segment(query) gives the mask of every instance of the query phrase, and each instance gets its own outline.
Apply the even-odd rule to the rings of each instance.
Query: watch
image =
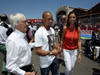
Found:
[[[81,54],[83,53],[82,50],[79,50],[78,53]]]
[[[50,52],[49,55],[52,55],[54,53]]]

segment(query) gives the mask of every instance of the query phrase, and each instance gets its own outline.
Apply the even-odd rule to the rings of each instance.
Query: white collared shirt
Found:
[[[35,47],[42,47],[42,50],[49,51],[49,46],[48,41],[49,41],[47,36],[53,34],[51,35],[55,35],[54,29],[52,28],[51,27],[49,31],[47,31],[45,27],[41,26],[43,27],[41,27],[36,31],[35,36]],[[55,57],[54,55],[49,56],[51,55],[48,55],[44,56],[40,56],[40,67],[43,68],[47,68],[50,64],[51,66],[51,64],[53,61]],[[54,37],[55,36],[51,37],[54,38]]]
[[[8,29],[2,26],[0,26],[0,44],[5,44],[7,37],[6,33]]]
[[[7,39],[6,44],[7,54],[6,63],[7,61],[6,65],[7,69],[11,72],[18,75],[24,75],[25,73],[25,71],[19,68],[30,64],[31,64],[31,58],[32,54],[31,53],[31,49],[27,41],[24,39],[25,35],[25,34],[17,30],[15,30]]]

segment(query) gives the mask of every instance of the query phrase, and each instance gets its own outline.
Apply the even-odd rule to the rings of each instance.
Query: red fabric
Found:
[[[74,29],[72,32],[70,29],[71,28],[67,28],[64,36],[64,40],[63,47],[64,49],[73,50],[77,49],[78,47],[79,34],[79,33],[78,29]]]

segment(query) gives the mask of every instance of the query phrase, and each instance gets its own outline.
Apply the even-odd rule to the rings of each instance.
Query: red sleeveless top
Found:
[[[66,28],[65,35],[64,36],[63,49],[72,50],[78,49],[78,45],[79,35],[79,30],[77,29],[73,29],[75,30],[71,31],[70,28]]]

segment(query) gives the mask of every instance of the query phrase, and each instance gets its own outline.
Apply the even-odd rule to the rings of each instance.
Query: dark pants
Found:
[[[26,72],[33,72],[34,70],[32,65],[29,65],[19,68],[23,70]],[[17,75],[15,74],[11,73],[10,75]]]
[[[4,44],[0,44],[0,51],[3,55],[4,56],[3,60],[2,71],[2,75],[8,75],[8,72],[6,68],[6,46]]]
[[[41,71],[41,75],[49,75],[49,71],[51,71],[52,75],[58,75],[59,71],[59,67],[58,60],[55,58],[50,66],[46,68],[42,68],[40,69]]]

